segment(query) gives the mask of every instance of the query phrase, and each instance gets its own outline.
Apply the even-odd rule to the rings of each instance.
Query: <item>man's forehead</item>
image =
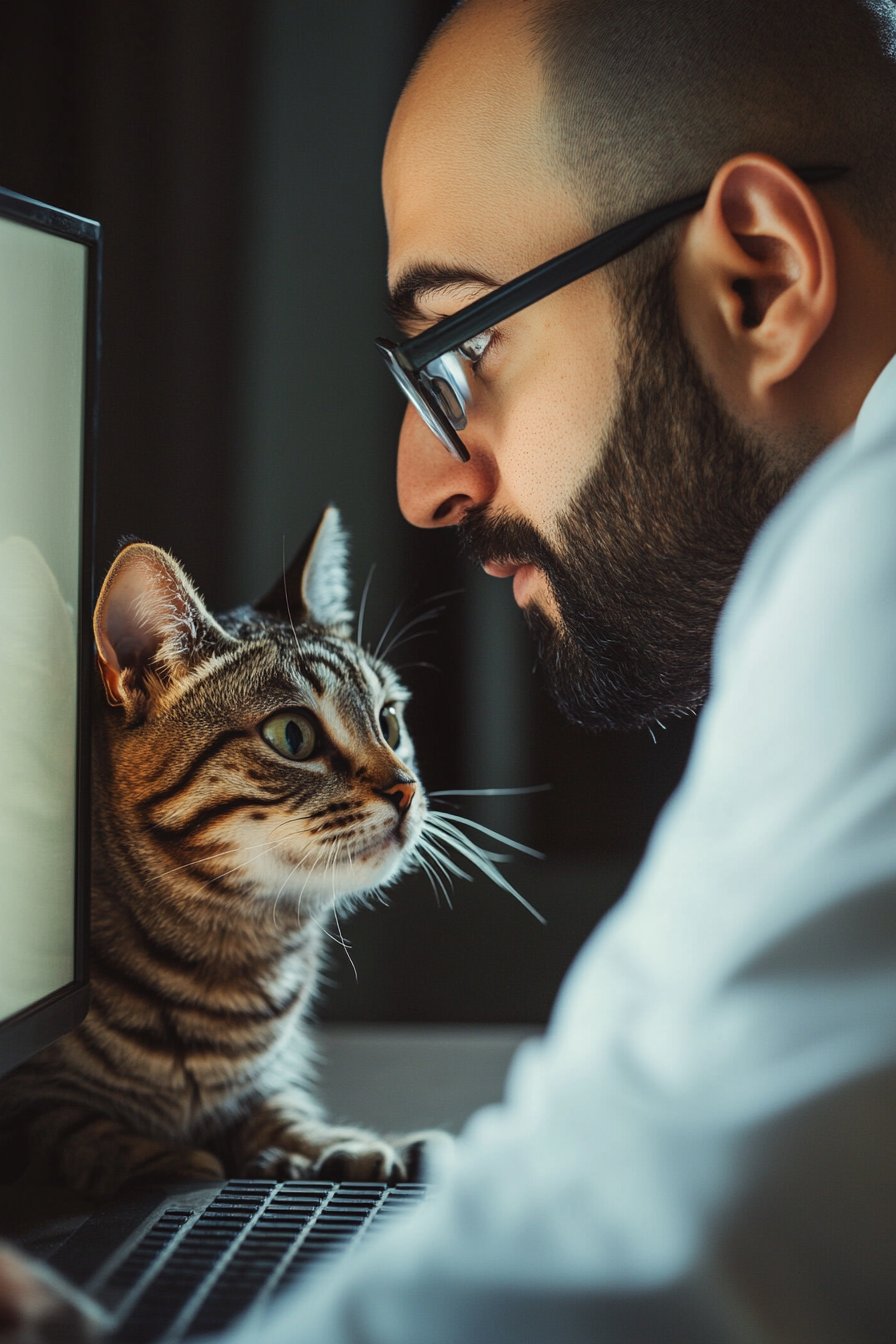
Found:
[[[578,211],[571,199],[566,212],[558,198],[563,191],[550,169],[544,120],[542,76],[519,5],[474,5],[439,41],[401,99],[389,135],[383,169],[383,189],[390,243],[389,287],[401,286],[410,274],[438,268],[497,284],[524,270],[534,249],[549,256],[558,236],[563,248]]]

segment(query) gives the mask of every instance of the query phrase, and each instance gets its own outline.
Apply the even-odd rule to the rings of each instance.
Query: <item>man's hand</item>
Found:
[[[49,1344],[53,1341],[75,1344],[100,1338],[110,1322],[101,1309],[44,1265],[28,1258],[6,1243],[0,1243],[0,1344]]]

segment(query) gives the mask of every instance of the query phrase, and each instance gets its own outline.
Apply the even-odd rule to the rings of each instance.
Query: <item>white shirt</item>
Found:
[[[272,1344],[570,1344],[588,1341],[673,1344],[848,1344],[896,1339],[896,358],[877,379],[853,428],[815,463],[761,529],[726,605],[714,648],[712,687],[683,782],[663,813],[630,891],[587,941],[567,977],[543,1042],[524,1045],[509,1073],[505,1102],[472,1117],[430,1202],[285,1298],[268,1318],[236,1330],[235,1339]]]

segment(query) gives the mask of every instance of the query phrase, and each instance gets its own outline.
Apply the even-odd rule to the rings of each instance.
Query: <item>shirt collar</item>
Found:
[[[872,442],[887,434],[892,435],[896,418],[896,356],[894,356],[881,372],[868,393],[857,418],[853,431],[853,443],[857,446]]]

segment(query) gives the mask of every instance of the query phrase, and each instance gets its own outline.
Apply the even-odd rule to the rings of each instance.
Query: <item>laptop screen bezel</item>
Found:
[[[76,807],[73,978],[67,984],[0,1022],[0,1076],[76,1026],[85,1017],[89,1003],[90,771],[90,711],[93,646],[91,619],[95,589],[95,495],[100,353],[100,313],[102,270],[102,229],[98,223],[0,188],[0,216],[84,245],[87,253],[87,285],[85,315],[85,354],[82,451],[79,586],[80,605],[77,638],[77,679]]]

